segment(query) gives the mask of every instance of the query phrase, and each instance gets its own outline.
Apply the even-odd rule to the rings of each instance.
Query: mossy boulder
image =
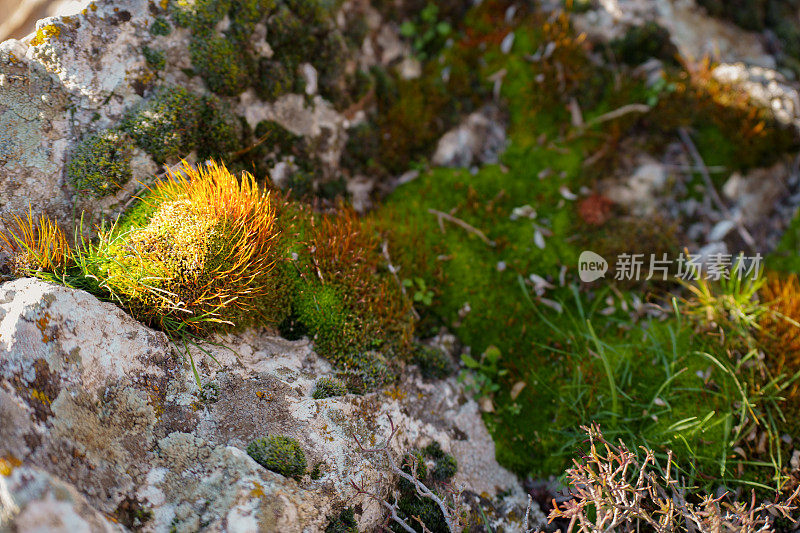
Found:
[[[256,439],[247,446],[247,453],[258,463],[263,467],[287,477],[298,479],[306,473],[307,464],[304,452],[298,441],[294,438],[283,436],[271,436],[263,438]]]

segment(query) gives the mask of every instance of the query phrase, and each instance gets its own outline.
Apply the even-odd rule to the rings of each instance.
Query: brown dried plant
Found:
[[[758,503],[753,491],[749,502],[727,502],[728,493],[716,497],[698,494],[690,495],[673,475],[675,471],[672,453],[668,451],[666,465],[660,464],[652,450],[642,447],[640,454],[634,453],[621,442],[615,445],[605,439],[597,425],[583,428],[589,436],[589,450],[585,457],[574,460],[573,467],[566,472],[571,498],[560,505],[554,501],[549,520],[564,519],[570,521],[566,531],[580,533],[651,531],[658,533],[688,532],[693,533],[753,533],[759,531],[772,531],[775,518],[780,516],[790,521],[800,493],[800,488],[781,501],[776,502]]]

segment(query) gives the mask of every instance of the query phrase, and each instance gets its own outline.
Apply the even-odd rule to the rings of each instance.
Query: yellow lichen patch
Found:
[[[249,496],[253,498],[261,498],[265,496],[266,495],[263,489],[263,486],[257,482],[253,482],[254,488],[250,490]]]
[[[46,394],[36,389],[31,389],[31,397],[43,403],[44,404],[49,405],[53,402],[48,398]]]
[[[407,393],[396,386],[393,386],[385,391],[386,396],[387,396],[394,400],[401,400],[406,399]]]
[[[35,321],[38,328],[42,334],[43,340],[46,343],[53,339],[45,332],[49,324],[49,321],[51,317],[49,313],[45,313],[44,315]]]
[[[0,476],[4,476],[7,477],[11,475],[14,469],[22,464],[20,460],[13,456],[7,456],[0,458]]]
[[[60,34],[60,29],[57,25],[49,24],[37,30],[35,35],[30,44],[33,46],[37,46],[43,44],[49,40],[56,39]]]
[[[256,395],[260,400],[270,401],[274,400],[274,393],[273,393],[269,391],[258,391],[257,390]]]

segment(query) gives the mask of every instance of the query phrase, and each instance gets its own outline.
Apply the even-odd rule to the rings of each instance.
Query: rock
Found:
[[[77,14],[87,6],[89,0],[0,0],[0,42],[10,38],[21,38],[33,31],[37,20],[52,16],[65,16]]]
[[[609,181],[601,186],[603,195],[614,203],[626,207],[634,214],[640,216],[647,216],[655,212],[658,204],[658,197],[666,182],[667,174],[664,166],[660,163],[645,155],[640,155],[639,165],[629,176]]]
[[[722,188],[722,193],[732,204],[732,214],[743,223],[749,227],[767,223],[765,219],[770,217],[786,192],[790,169],[786,162],[780,161],[771,167],[752,170],[744,176],[738,172],[732,174]]]
[[[432,159],[433,165],[448,167],[461,167],[466,168],[474,164],[493,164],[498,162],[499,155],[506,146],[506,127],[502,120],[499,110],[493,106],[487,106],[482,109],[470,115],[458,126],[444,135],[440,140]]]
[[[732,84],[742,89],[752,98],[754,102],[772,111],[776,119],[784,124],[800,127],[800,98],[796,84],[791,83],[780,73],[772,69],[755,66],[748,66],[742,63],[722,64],[714,68],[712,73],[714,78],[724,83]]]
[[[595,42],[608,42],[621,38],[630,27],[643,25],[649,22],[655,22],[669,31],[670,37],[682,55],[693,60],[698,60],[707,56],[719,62],[733,62],[740,61],[775,69],[776,59],[766,50],[759,35],[742,29],[731,23],[708,16],[703,9],[699,8],[694,0],[608,0],[594,3],[595,7],[585,13],[572,15],[574,26]],[[545,3],[552,9],[561,5],[554,0],[549,0]]]
[[[206,392],[200,392],[187,362],[170,345],[164,336],[136,322],[114,306],[79,291],[33,279],[22,279],[0,285],[0,463],[16,466],[0,470],[0,486],[6,485],[14,505],[0,504],[1,513],[8,514],[12,530],[49,519],[45,526],[97,531],[119,529],[104,516],[126,523],[134,517],[145,520],[144,531],[194,531],[201,527],[211,531],[323,531],[329,518],[346,506],[357,506],[360,530],[370,530],[382,520],[385,512],[376,501],[356,493],[350,481],[362,482],[379,494],[387,494],[392,478],[380,462],[360,451],[355,438],[374,446],[390,436],[390,418],[399,429],[389,446],[396,456],[437,440],[460,464],[453,484],[491,499],[502,493],[508,510],[520,517],[526,501],[518,479],[495,462],[493,443],[481,419],[478,405],[463,393],[455,378],[431,383],[414,374],[392,388],[362,396],[349,395],[316,401],[310,397],[317,378],[334,374],[329,363],[316,355],[309,340],[289,341],[261,332],[247,331],[218,338],[219,343],[190,349]],[[310,467],[321,473],[316,480],[307,475],[297,481],[264,469],[244,452],[249,442],[264,435],[284,435],[298,439]],[[519,527],[506,523],[507,532]]]
[[[64,482],[42,470],[34,467],[18,467],[0,479],[0,531],[18,531],[28,533],[82,533],[121,532],[126,530],[118,524],[114,523],[91,507],[72,485]]]

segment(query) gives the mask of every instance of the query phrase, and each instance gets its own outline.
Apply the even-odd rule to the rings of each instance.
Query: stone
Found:
[[[440,140],[432,159],[433,164],[438,166],[467,168],[474,164],[493,164],[498,162],[500,153],[504,150],[506,143],[506,126],[502,120],[499,110],[493,106],[487,106],[471,114],[458,126],[444,135]]]
[[[335,375],[330,363],[317,355],[310,340],[288,341],[264,331],[247,330],[189,350],[205,388],[200,391],[185,354],[173,347],[165,336],[133,320],[114,305],[77,290],[34,279],[20,279],[0,285],[0,467],[0,498],[10,498],[11,503],[0,502],[0,511],[12,528],[44,523],[46,527],[93,531],[120,530],[108,517],[124,522],[134,516],[145,519],[145,531],[194,531],[201,527],[211,531],[323,531],[329,518],[346,506],[357,506],[360,530],[369,530],[383,520],[384,511],[376,501],[357,493],[350,482],[361,482],[380,495],[389,492],[392,477],[382,463],[360,451],[357,441],[376,445],[388,440],[392,422],[399,429],[389,445],[395,457],[436,440],[460,465],[453,484],[489,499],[504,493],[503,503],[510,514],[520,517],[527,501],[517,478],[496,463],[493,442],[482,421],[478,404],[464,393],[455,378],[428,383],[415,373],[385,391],[317,400],[310,397],[318,377]],[[266,435],[284,435],[298,439],[310,467],[321,473],[316,480],[305,474],[298,482],[262,468],[244,451],[250,441]],[[506,531],[518,530],[519,524],[505,518]]]

